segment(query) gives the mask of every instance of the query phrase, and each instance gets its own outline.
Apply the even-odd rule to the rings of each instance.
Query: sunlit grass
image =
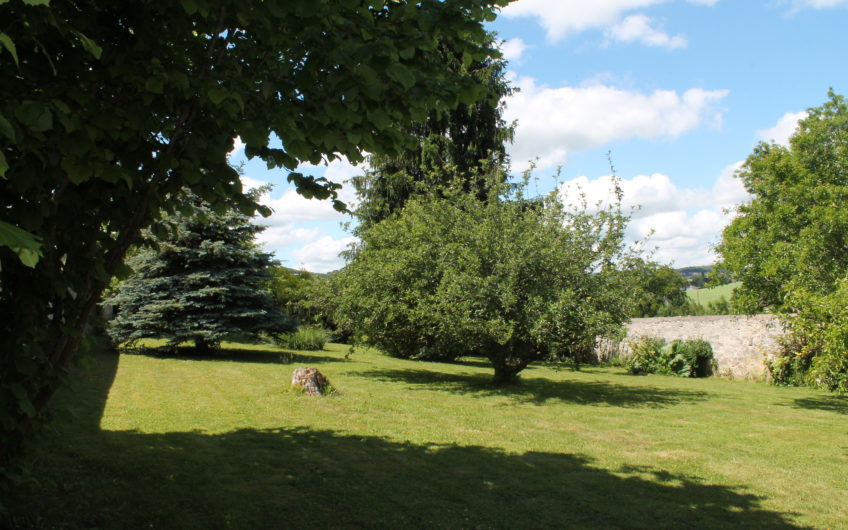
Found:
[[[844,399],[807,389],[778,388],[756,383],[625,375],[623,370],[587,367],[578,372],[535,365],[524,372],[520,386],[491,387],[491,369],[475,358],[454,364],[405,362],[360,349],[346,360],[347,346],[331,345],[324,352],[285,352],[270,346],[225,345],[235,350],[220,358],[196,359],[142,355],[93,355],[80,370],[64,400],[78,411],[76,421],[65,415],[32,456],[40,485],[23,491],[14,511],[19,520],[51,527],[68,521],[72,526],[178,528],[328,526],[391,527],[651,527],[791,526],[840,527],[848,520],[848,404]],[[300,366],[316,366],[339,391],[330,397],[311,398],[289,388],[292,370]]]
[[[711,303],[717,302],[723,298],[730,302],[734,292],[741,284],[741,282],[735,282],[710,288],[692,289],[687,291],[687,295],[691,301],[705,307]]]

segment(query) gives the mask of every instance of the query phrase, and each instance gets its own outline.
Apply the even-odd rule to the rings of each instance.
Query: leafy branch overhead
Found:
[[[467,63],[498,55],[482,26],[507,0],[344,0],[196,0],[90,4],[25,0],[0,1],[0,64],[5,75],[0,87],[0,264],[0,401],[3,405],[0,460],[22,439],[36,413],[45,407],[83,338],[81,332],[110,278],[122,270],[124,255],[145,227],[160,232],[159,216],[180,210],[180,191],[188,188],[220,213],[234,204],[243,214],[268,213],[242,192],[239,176],[226,159],[236,136],[243,138],[246,154],[288,174],[303,162],[320,163],[343,156],[357,162],[364,152],[396,155],[412,143],[405,127],[434,109],[448,109],[482,96],[485,91],[476,78],[447,68],[435,50],[437,43],[447,43]],[[291,180],[305,196],[332,199],[339,210],[336,184],[292,174]]]

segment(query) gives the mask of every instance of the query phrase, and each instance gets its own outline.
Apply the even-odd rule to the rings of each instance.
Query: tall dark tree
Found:
[[[271,279],[272,256],[256,246],[253,239],[264,227],[251,223],[250,218],[234,208],[218,213],[192,193],[185,199],[192,210],[191,215],[175,214],[162,219],[166,228],[150,238],[157,248],[144,248],[132,257],[128,265],[136,272],[120,286],[115,295],[105,301],[116,306],[117,316],[108,329],[115,342],[133,342],[142,338],[166,338],[173,345],[192,340],[197,354],[208,354],[227,339],[259,339],[262,333],[278,334],[293,330],[296,325],[292,319],[284,315],[267,291],[266,285]]]
[[[506,144],[512,140],[514,127],[503,120],[503,99],[514,92],[505,78],[506,61],[489,57],[467,65],[462,54],[444,42],[439,48],[439,53],[447,66],[458,74],[469,75],[485,87],[485,97],[471,104],[460,104],[452,110],[433,110],[423,119],[407,127],[407,132],[417,141],[417,146],[396,155],[374,154],[369,158],[370,168],[366,174],[352,180],[361,200],[355,213],[361,223],[357,229],[360,233],[399,210],[411,197],[448,184],[457,178],[464,182],[467,191],[474,191],[480,199],[484,199],[487,192],[484,175],[505,167],[507,163]],[[506,171],[500,173],[506,179]]]

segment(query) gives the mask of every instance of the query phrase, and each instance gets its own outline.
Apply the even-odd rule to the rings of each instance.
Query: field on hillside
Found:
[[[736,288],[740,286],[742,282],[735,282],[711,288],[693,289],[687,291],[687,295],[691,301],[706,307],[709,303],[716,302],[723,298],[729,302]]]
[[[848,518],[848,402],[843,398],[808,389],[780,388],[754,383],[626,375],[622,369],[586,367],[579,371],[537,366],[525,370],[520,386],[491,387],[488,365],[474,358],[451,364],[401,361],[363,350],[345,359],[346,346],[332,345],[324,352],[282,352],[272,347],[229,345],[240,350],[215,359],[183,359],[134,354],[96,354],[85,359],[57,404],[57,422],[30,455],[36,480],[15,493],[9,526],[45,528],[269,528],[307,527],[408,528],[593,528],[844,527]],[[289,389],[292,370],[313,365],[328,376],[338,393],[314,399]]]

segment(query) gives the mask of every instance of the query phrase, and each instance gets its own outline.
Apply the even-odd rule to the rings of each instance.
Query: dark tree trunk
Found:
[[[195,345],[194,348],[194,353],[199,356],[208,356],[212,354],[214,347],[211,343],[202,338],[198,338],[194,340]]]
[[[496,364],[494,367],[495,371],[493,381],[497,385],[506,385],[518,383],[518,373],[521,368],[512,367],[505,363],[501,364]]]

